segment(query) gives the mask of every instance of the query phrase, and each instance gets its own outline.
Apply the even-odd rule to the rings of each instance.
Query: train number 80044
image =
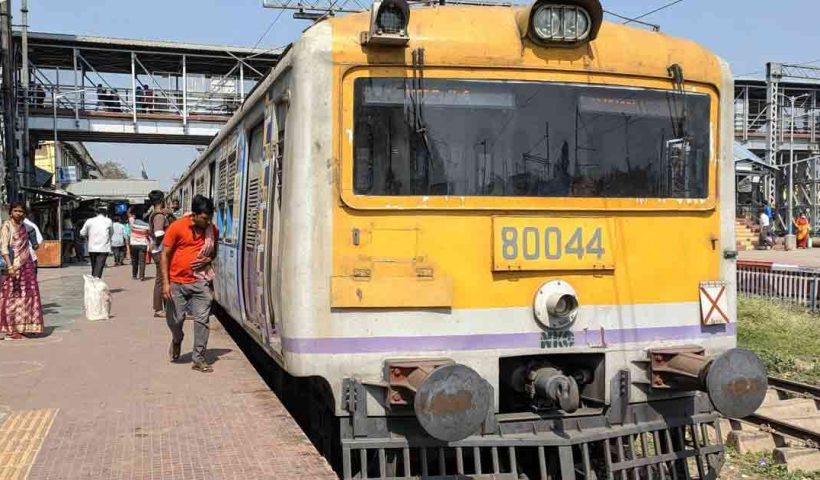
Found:
[[[581,219],[562,218],[556,219],[509,217],[499,217],[494,220],[494,270],[550,270],[609,269],[614,268],[606,220],[585,218]]]

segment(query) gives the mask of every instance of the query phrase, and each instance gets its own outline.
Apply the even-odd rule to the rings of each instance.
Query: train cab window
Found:
[[[405,78],[359,78],[354,83],[354,192],[358,195],[402,196],[421,195],[649,198],[706,198],[708,194],[708,171],[710,147],[710,99],[709,95],[660,90],[533,82],[426,79],[422,88]]]

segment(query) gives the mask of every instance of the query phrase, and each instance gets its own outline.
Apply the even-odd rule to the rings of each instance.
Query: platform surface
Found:
[[[793,265],[805,267],[820,268],[820,248],[813,248],[809,249],[800,249],[789,251],[767,250],[749,250],[737,252],[739,260],[762,261],[785,265]]]
[[[217,320],[212,317],[209,353],[215,372],[204,374],[191,370],[191,322],[186,322],[181,362],[170,364],[167,357],[170,335],[164,319],[152,317],[151,298],[154,278],[141,282],[130,279],[130,266],[107,268],[103,277],[114,294],[111,320],[92,322],[83,319],[83,275],[91,270],[86,266],[39,270],[47,331],[43,338],[0,341],[0,480],[13,479],[334,479],[333,472]],[[154,277],[154,265],[148,265],[146,275]]]

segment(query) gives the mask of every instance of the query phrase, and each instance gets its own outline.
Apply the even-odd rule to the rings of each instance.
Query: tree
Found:
[[[103,178],[110,179],[125,179],[129,178],[127,173],[125,169],[119,162],[113,161],[108,161],[100,164],[99,165],[100,172]]]

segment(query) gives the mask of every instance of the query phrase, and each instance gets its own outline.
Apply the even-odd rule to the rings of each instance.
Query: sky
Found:
[[[29,0],[31,31],[94,35],[128,38],[256,47],[261,50],[285,45],[295,39],[309,23],[292,19],[291,13],[262,8],[262,0],[142,0],[135,2],[120,0]],[[695,40],[729,61],[736,75],[762,75],[766,62],[801,63],[820,63],[820,29],[816,28],[816,18],[820,17],[820,2],[808,0],[684,0],[676,5],[645,18],[647,22],[659,24],[663,32]],[[149,176],[159,179],[165,188],[169,187],[173,176],[182,171],[196,156],[195,148],[188,146],[97,144],[86,144],[98,162],[119,160],[132,175],[139,176],[141,161],[145,163]],[[602,0],[605,9],[626,16],[638,16],[672,0]],[[19,0],[13,0],[15,24],[19,22]]]

